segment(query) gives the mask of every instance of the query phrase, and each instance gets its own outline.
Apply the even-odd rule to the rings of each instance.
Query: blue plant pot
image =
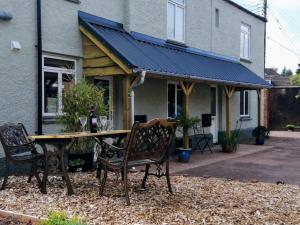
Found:
[[[178,150],[177,148],[178,161],[181,162],[189,162],[190,157],[192,153],[192,150],[191,149],[187,149],[179,148]]]

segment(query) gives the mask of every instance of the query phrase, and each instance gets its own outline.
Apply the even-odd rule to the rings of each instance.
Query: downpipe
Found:
[[[132,85],[130,89],[131,89],[130,92],[131,114],[131,125],[135,124],[134,123],[134,121],[135,109],[134,111],[135,105],[135,89],[144,84],[145,79],[146,75],[146,71],[143,70],[143,71],[138,72],[138,77],[139,77],[137,82]]]

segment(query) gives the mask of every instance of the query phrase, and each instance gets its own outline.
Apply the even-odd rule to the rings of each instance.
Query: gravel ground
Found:
[[[177,176],[172,176],[171,180],[174,194],[168,194],[165,179],[149,178],[146,191],[137,189],[141,183],[142,173],[134,173],[129,175],[131,206],[126,206],[121,190],[121,186],[115,183],[111,175],[105,191],[105,196],[99,198],[98,191],[98,183],[94,174],[83,174],[77,173],[70,175],[76,191],[76,195],[70,197],[66,195],[61,178],[51,177],[47,195],[40,194],[35,183],[27,184],[26,178],[18,177],[9,178],[9,184],[6,190],[0,192],[0,208],[39,217],[45,217],[49,210],[65,210],[70,216],[75,215],[85,218],[88,224],[133,224],[137,225],[166,224],[209,224],[213,225],[224,224],[300,224],[300,186],[280,185],[265,183],[244,183],[235,181],[210,178],[197,178]]]
[[[4,218],[0,217],[0,225],[31,225],[27,223],[25,223],[19,222],[11,218]]]

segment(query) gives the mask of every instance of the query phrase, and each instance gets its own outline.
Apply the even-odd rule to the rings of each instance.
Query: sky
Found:
[[[292,69],[294,73],[298,67],[298,63],[300,63],[300,0],[268,0],[268,15],[267,32],[266,67],[272,67],[277,68],[280,73],[284,67]],[[233,0],[242,5],[250,10],[261,12],[261,8],[263,0]]]

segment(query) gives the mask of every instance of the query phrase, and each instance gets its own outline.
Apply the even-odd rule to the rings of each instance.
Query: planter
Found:
[[[225,144],[223,144],[222,147],[222,151],[226,153],[231,153],[236,152],[237,148],[237,145]]]
[[[264,145],[264,138],[256,138],[256,145]]]
[[[181,162],[189,162],[190,157],[192,153],[192,149],[190,148],[186,149],[182,148],[177,148],[178,161]]]
[[[83,172],[92,171],[94,167],[94,152],[90,152],[92,153],[78,154],[74,154],[72,153],[68,154],[68,163],[69,171],[71,172],[75,172],[79,170],[81,167],[81,171]],[[70,161],[74,161],[75,160],[79,160],[83,161],[82,165],[76,165],[72,166],[70,165]]]

